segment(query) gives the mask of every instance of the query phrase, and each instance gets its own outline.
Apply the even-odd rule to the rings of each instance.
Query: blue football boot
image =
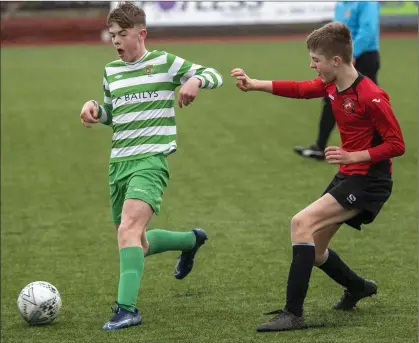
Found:
[[[117,302],[117,306],[111,310],[115,313],[111,320],[106,323],[103,328],[105,330],[117,330],[130,327],[131,326],[135,326],[141,324],[143,320],[141,314],[137,308],[135,312],[131,312],[122,308]]]
[[[195,255],[198,250],[205,242],[208,238],[206,232],[203,230],[198,228],[192,230],[196,237],[196,242],[195,247],[188,251],[184,251],[179,257],[176,265],[174,274],[176,279],[182,279],[186,277],[191,271],[193,267]]]

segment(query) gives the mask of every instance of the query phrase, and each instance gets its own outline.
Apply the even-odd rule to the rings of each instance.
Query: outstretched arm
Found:
[[[238,68],[232,70],[231,75],[237,79],[236,86],[243,91],[264,91],[279,96],[291,98],[298,98],[309,99],[327,96],[326,85],[319,77],[314,80],[306,81],[279,81],[281,80],[266,81],[258,80],[249,78],[243,70]]]

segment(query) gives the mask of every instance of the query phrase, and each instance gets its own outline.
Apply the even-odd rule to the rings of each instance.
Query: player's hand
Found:
[[[89,101],[84,104],[80,114],[81,123],[87,128],[91,128],[92,126],[88,124],[94,124],[99,122],[98,117],[98,109],[94,102],[93,101]]]
[[[239,82],[236,82],[236,86],[241,90],[246,92],[255,89],[255,80],[251,79],[247,75],[242,68],[236,68],[231,71],[231,76],[236,78]]]
[[[339,164],[346,165],[355,163],[352,158],[352,154],[351,153],[344,150],[340,147],[334,146],[330,146],[325,149],[325,158],[328,162],[330,164]]]
[[[182,87],[179,92],[178,97],[178,105],[181,109],[183,106],[188,106],[189,104],[193,102],[197,95],[201,85],[201,80],[195,77],[191,77]]]

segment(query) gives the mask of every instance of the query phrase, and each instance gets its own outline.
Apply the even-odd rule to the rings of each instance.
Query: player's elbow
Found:
[[[400,156],[404,155],[405,151],[405,144],[403,140],[400,140],[397,145],[396,147],[396,151],[397,155],[395,156]]]
[[[398,140],[400,139],[396,140],[394,140],[391,144],[392,157],[398,157],[404,155],[405,151],[405,144],[403,140],[402,139]]]
[[[223,84],[223,77],[221,73],[217,70],[213,68],[207,68],[202,75],[207,81],[209,86],[208,88],[217,88],[222,86]]]

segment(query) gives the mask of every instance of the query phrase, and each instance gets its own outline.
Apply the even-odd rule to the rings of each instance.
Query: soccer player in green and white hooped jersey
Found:
[[[188,232],[174,232],[156,229],[146,232],[146,227],[154,213],[159,213],[163,193],[168,184],[169,174],[167,156],[176,150],[175,97],[176,86],[183,85],[179,92],[178,99],[178,107],[189,105],[197,95],[199,88],[214,88],[222,86],[222,76],[214,68],[206,68],[184,60],[172,54],[158,51],[148,52],[145,47],[144,41],[147,35],[144,11],[131,3],[123,3],[109,13],[107,23],[112,40],[120,59],[106,65],[103,84],[104,88],[104,105],[100,106],[95,100],[88,101],[83,107],[80,116],[84,126],[100,122],[113,128],[112,147],[110,160],[109,177],[112,212],[118,235],[118,243],[120,254],[120,276],[117,305],[114,310],[115,314],[104,326],[104,330],[117,330],[142,323],[142,316],[136,306],[136,302],[144,266],[144,257],[163,252],[176,250],[181,251],[175,269],[175,277],[182,280],[192,269],[196,252],[207,239],[206,233],[201,229],[194,229]]]

